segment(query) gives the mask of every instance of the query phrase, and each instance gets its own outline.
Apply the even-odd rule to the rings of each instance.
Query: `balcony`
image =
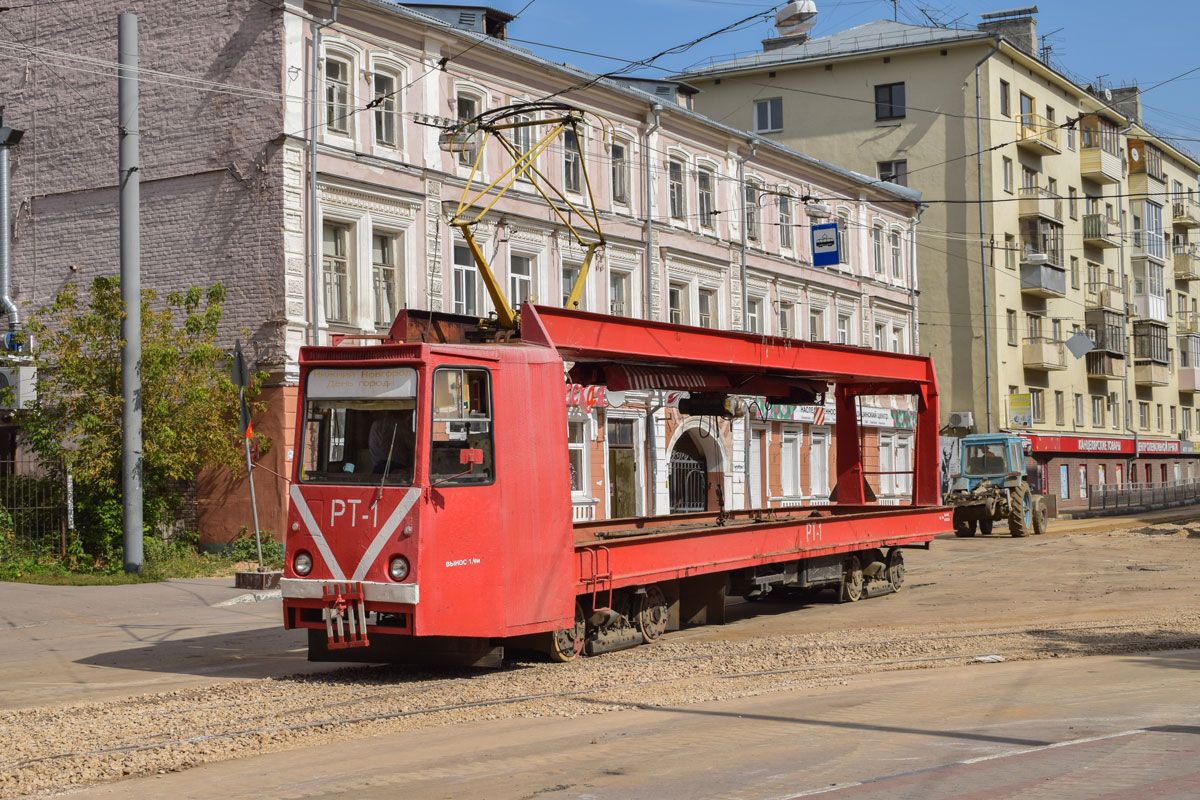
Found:
[[[1139,320],[1150,320],[1165,323],[1167,319],[1166,308],[1166,297],[1147,293],[1135,293],[1133,297],[1134,317]]]
[[[1169,381],[1169,369],[1167,364],[1151,361],[1136,361],[1134,367],[1134,384],[1148,386],[1166,386]]]
[[[1122,378],[1124,371],[1124,359],[1105,352],[1093,352],[1085,354],[1088,378],[1113,379]]]
[[[1100,309],[1085,310],[1085,321],[1087,334],[1094,347],[1094,352],[1104,352],[1122,356],[1126,353],[1127,341],[1124,315],[1119,312]]]
[[[1018,216],[1022,218],[1031,217],[1043,217],[1058,222],[1062,222],[1062,197],[1042,187],[1031,186],[1021,188],[1019,192],[1018,211]]]
[[[1125,308],[1125,297],[1122,289],[1119,285],[1115,285],[1104,282],[1086,284],[1086,294],[1085,309],[1106,309],[1124,314]]]
[[[1018,115],[1016,121],[1018,136],[1017,145],[1040,155],[1053,155],[1061,152],[1059,136],[1060,130],[1056,124],[1039,115],[1030,113]]]
[[[1081,176],[1098,184],[1105,185],[1119,183],[1122,177],[1122,168],[1121,157],[1117,154],[1111,153],[1099,146],[1089,147],[1085,146],[1080,149]]]
[[[1021,283],[1021,291],[1030,295],[1047,298],[1066,297],[1066,271],[1059,267],[1048,264],[1042,264],[1022,263],[1020,267]]]
[[[1195,201],[1188,199],[1179,199],[1174,201],[1172,205],[1173,211],[1173,223],[1175,227],[1192,228],[1200,227],[1200,206]]]
[[[1178,390],[1192,392],[1200,391],[1200,367],[1184,367],[1179,369],[1178,374]]]
[[[1066,370],[1065,347],[1063,341],[1045,337],[1031,337],[1025,339],[1023,343],[1023,362],[1025,369],[1049,370]]]
[[[1174,263],[1175,279],[1185,281],[1200,280],[1200,247],[1195,244],[1181,244],[1174,246]]]
[[[1176,331],[1178,335],[1200,334],[1200,313],[1189,311],[1178,311],[1176,317]]]
[[[1162,233],[1151,230],[1141,229],[1132,232],[1132,255],[1135,259],[1149,257],[1164,263],[1170,253],[1168,246]]]
[[[1120,225],[1118,221],[1101,214],[1085,214],[1083,218],[1083,244],[1101,248],[1115,248],[1120,246],[1121,240]]]

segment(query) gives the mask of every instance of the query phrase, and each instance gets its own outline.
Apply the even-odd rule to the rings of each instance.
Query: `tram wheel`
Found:
[[[549,654],[552,660],[558,662],[567,662],[576,659],[583,649],[586,624],[582,608],[577,601],[575,605],[575,622],[572,628],[555,631],[551,634],[551,643]]]
[[[840,602],[855,602],[862,598],[864,579],[860,559],[856,556],[850,556],[844,564],[842,581],[840,591]]]
[[[888,552],[887,567],[887,576],[893,591],[899,591],[903,585],[905,574],[905,568],[903,554],[900,548],[894,547]]]
[[[637,626],[646,642],[652,642],[661,637],[666,630],[668,617],[668,605],[664,594],[656,584],[646,587],[645,593],[641,599],[641,605],[637,617]]]

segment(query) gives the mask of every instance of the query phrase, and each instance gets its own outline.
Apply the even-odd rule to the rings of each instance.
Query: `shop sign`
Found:
[[[1009,425],[1013,428],[1030,428],[1032,424],[1032,409],[1031,394],[1025,393],[1023,394],[1012,394],[1008,395]]]
[[[1181,441],[1180,446],[1180,452],[1186,454],[1191,454],[1195,452],[1194,443],[1190,441]]]
[[[578,384],[566,384],[566,406],[579,408],[589,414],[594,407],[607,405],[606,396],[606,387],[602,385],[592,385],[586,386]]]
[[[766,406],[760,402],[751,405],[752,417],[759,420],[800,422],[818,425],[829,425],[836,424],[836,411],[833,404],[822,406],[777,404]],[[858,416],[859,424],[866,427],[915,429],[915,412],[871,406],[860,406]]]
[[[1180,442],[1177,440],[1166,440],[1142,439],[1138,441],[1138,453],[1157,454],[1178,454],[1180,451]]]
[[[916,429],[917,416],[916,411],[896,409],[891,409],[892,423],[892,427],[903,429]]]
[[[1129,439],[1065,436],[1030,436],[1027,440],[1030,445],[1029,449],[1035,452],[1056,452],[1104,455],[1109,454],[1133,454],[1133,441]]]

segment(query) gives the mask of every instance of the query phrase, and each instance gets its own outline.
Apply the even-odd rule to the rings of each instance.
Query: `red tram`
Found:
[[[415,658],[496,664],[505,645],[538,646],[558,661],[638,644],[686,624],[722,621],[726,593],[751,596],[775,586],[836,587],[845,601],[898,588],[903,579],[902,547],[927,547],[934,536],[952,531],[950,512],[939,504],[937,389],[932,362],[915,356],[527,305],[522,308],[520,333],[481,329],[476,319],[431,312],[403,312],[384,341],[301,349],[301,390],[283,592],[285,626],[309,629],[309,659],[380,662]],[[768,508],[573,522],[563,384],[565,365],[571,382],[606,384],[611,391],[647,387],[691,391],[682,413],[728,415],[730,398],[757,397],[773,403],[808,404],[830,391],[836,399],[836,502],[826,507]],[[911,506],[882,506],[869,502],[856,411],[857,398],[872,395],[913,395],[918,406]]]

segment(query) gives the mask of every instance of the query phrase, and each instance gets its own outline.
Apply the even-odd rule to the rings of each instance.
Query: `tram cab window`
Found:
[[[445,485],[475,485],[491,483],[494,479],[494,451],[492,425],[492,409],[489,371],[478,368],[438,368],[433,375],[433,418],[430,481]],[[463,464],[461,452],[470,449],[482,451],[482,463]]]
[[[415,459],[416,373],[411,368],[325,369],[311,370],[307,380],[301,480],[308,483],[378,485],[412,485]]]

